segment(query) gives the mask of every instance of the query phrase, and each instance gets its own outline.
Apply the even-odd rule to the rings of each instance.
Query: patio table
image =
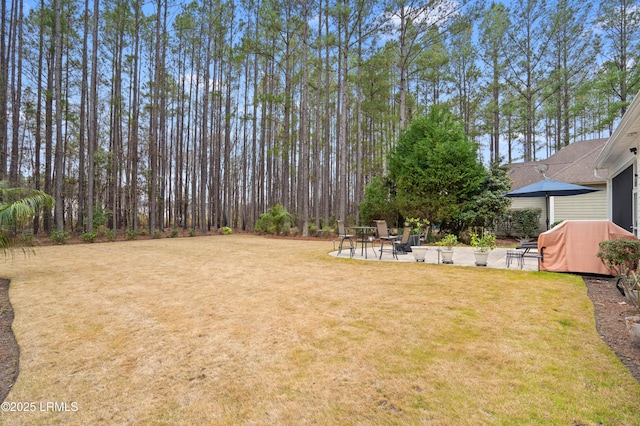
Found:
[[[538,248],[537,242],[527,242],[526,241],[519,243],[521,244],[515,248],[524,250],[523,252],[523,256],[525,256],[529,253],[531,249],[536,249],[537,252],[537,246]]]
[[[375,256],[374,241],[375,243],[375,236],[374,232],[376,228],[369,226],[351,226],[350,228],[355,232],[356,236],[356,245],[361,243],[361,257],[364,253],[365,259],[367,258],[367,246],[370,244]]]
[[[515,249],[522,250],[521,255],[520,266],[524,265],[524,257],[530,257],[538,259],[538,270],[539,268],[539,261],[541,256],[538,252],[538,245],[537,241],[531,242],[527,242],[525,241],[520,243]],[[535,253],[531,252],[532,248],[536,250]]]

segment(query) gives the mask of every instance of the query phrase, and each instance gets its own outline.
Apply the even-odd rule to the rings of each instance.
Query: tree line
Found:
[[[515,0],[507,3],[464,0],[295,0],[204,0],[189,2],[177,0],[1,0],[0,45],[0,178],[13,187],[25,186],[54,196],[55,208],[42,211],[34,221],[34,232],[91,231],[106,214],[109,228],[139,231],[181,227],[203,232],[225,226],[252,230],[260,214],[278,203],[293,214],[302,233],[330,224],[335,218],[357,222],[366,184],[387,172],[387,159],[401,134],[433,105],[446,105],[464,124],[464,131],[477,146],[480,163],[540,160],[576,140],[609,135],[640,86],[638,35],[640,31],[637,1]]]

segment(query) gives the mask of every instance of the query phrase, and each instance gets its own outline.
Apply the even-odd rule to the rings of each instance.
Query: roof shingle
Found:
[[[608,139],[595,139],[586,141],[575,142],[562,149],[545,160],[533,162],[511,163],[508,174],[512,181],[512,191],[546,178],[576,184],[596,184],[605,182],[607,176],[596,176],[594,172],[595,162]],[[547,169],[544,175],[537,170],[540,165],[546,165]]]

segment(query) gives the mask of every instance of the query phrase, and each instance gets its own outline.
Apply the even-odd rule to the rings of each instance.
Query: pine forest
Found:
[[[464,131],[477,144],[478,162],[485,164],[542,160],[574,141],[609,137],[640,86],[640,9],[636,0],[513,0],[509,1],[425,0],[198,0],[1,0],[0,93],[0,179],[6,186],[40,189],[55,198],[54,208],[41,212],[33,223],[34,233],[87,232],[106,217],[108,230],[157,230],[182,228],[204,233],[224,227],[251,231],[260,215],[278,203],[292,214],[302,235],[341,219],[356,224],[366,185],[386,171],[388,155],[408,125],[435,105],[445,106],[464,123]]]

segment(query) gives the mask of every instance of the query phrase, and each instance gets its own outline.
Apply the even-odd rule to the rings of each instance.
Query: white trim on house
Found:
[[[613,180],[629,167],[633,166],[632,212],[632,231],[639,236],[640,212],[638,208],[639,203],[638,180],[638,158],[640,147],[640,96],[636,95],[612,135],[603,148],[594,165],[594,172],[597,177],[601,170],[608,170],[607,185],[607,214],[609,220],[613,220]]]

